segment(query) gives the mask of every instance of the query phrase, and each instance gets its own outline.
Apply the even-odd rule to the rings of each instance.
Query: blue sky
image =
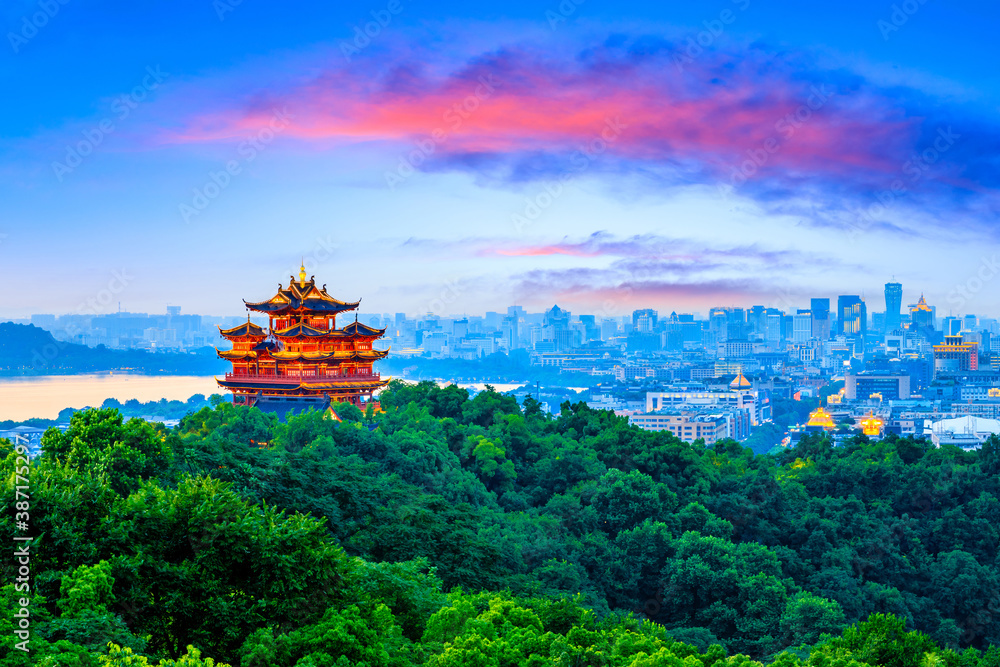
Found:
[[[236,313],[247,300],[263,299],[306,258],[307,269],[343,299],[363,298],[364,311],[477,313],[519,302],[534,310],[557,302],[577,312],[615,315],[646,305],[668,312],[760,303],[790,309],[813,297],[864,292],[873,312],[882,308],[881,285],[894,276],[904,284],[904,303],[924,293],[940,312],[997,313],[992,286],[997,241],[1000,75],[997,71],[1000,7],[988,2],[800,3],[745,0],[706,3],[572,2],[439,3],[377,2],[333,8],[317,2],[279,9],[256,0],[123,3],[6,2],[0,72],[6,103],[0,110],[0,279],[46,287],[5,291],[0,316],[114,310],[161,312],[169,302],[191,312]],[[373,37],[354,41],[366,24]]]

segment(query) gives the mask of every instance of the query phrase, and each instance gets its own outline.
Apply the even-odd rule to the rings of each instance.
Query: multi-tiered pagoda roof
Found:
[[[279,283],[278,292],[268,300],[259,302],[244,302],[248,309],[267,314],[273,317],[298,313],[323,314],[335,314],[356,309],[360,305],[360,300],[356,302],[346,302],[338,300],[327,293],[325,283],[321,288],[316,286],[314,277],[304,281],[305,274],[303,269],[298,283],[292,275],[288,288],[282,287]]]
[[[287,287],[280,285],[276,294],[266,301],[244,302],[248,310],[267,314],[269,321],[267,329],[250,321],[229,329],[220,329],[220,334],[233,344],[230,350],[218,350],[219,356],[233,362],[233,370],[217,383],[234,393],[234,403],[247,405],[279,403],[286,399],[299,405],[311,401],[317,408],[336,400],[359,404],[371,400],[373,393],[387,383],[373,370],[373,363],[388,356],[388,350],[373,349],[372,343],[385,335],[385,331],[354,321],[339,329],[336,325],[336,316],[356,309],[361,302],[340,301],[328,293],[325,285],[318,287],[313,277],[306,281],[304,266],[297,281],[293,276]]]

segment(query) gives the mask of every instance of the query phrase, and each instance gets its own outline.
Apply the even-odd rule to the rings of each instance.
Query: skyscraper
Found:
[[[922,293],[918,303],[910,307],[911,317],[911,327],[916,330],[925,329],[933,329],[935,322],[934,310],[925,301]]]
[[[830,298],[812,298],[810,308],[811,316],[811,336],[821,341],[829,340],[831,332],[830,311]]]
[[[867,312],[865,302],[857,295],[840,295],[838,299],[838,333],[850,336],[863,336],[867,330]]]
[[[890,332],[900,328],[901,324],[902,284],[895,282],[889,282],[884,285],[885,305],[885,331]]]
[[[633,311],[632,317],[632,327],[634,331],[650,332],[656,329],[658,318],[658,312],[653,309],[640,309]]]
[[[793,316],[793,342],[799,343],[808,341],[812,336],[812,314],[807,310],[800,310]]]
[[[755,305],[748,310],[747,315],[748,322],[751,334],[765,337],[767,329],[766,308],[761,305]]]
[[[722,307],[715,307],[710,310],[709,317],[709,329],[714,341],[719,342],[723,342],[727,340],[728,318],[728,314],[726,309]]]

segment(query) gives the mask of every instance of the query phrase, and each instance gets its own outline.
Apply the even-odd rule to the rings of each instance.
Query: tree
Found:
[[[469,442],[467,455],[474,461],[475,469],[486,488],[492,491],[502,490],[510,487],[511,483],[518,477],[513,463],[506,458],[506,451],[494,442],[483,436],[474,436]]]
[[[677,505],[677,496],[666,485],[654,482],[650,476],[638,471],[625,472],[612,468],[598,480],[597,489],[590,501],[598,515],[601,529],[613,535],[630,528],[647,519],[659,520],[665,518]]]
[[[1000,437],[992,433],[983,444],[979,452],[979,459],[980,465],[984,473],[991,475],[997,475],[1000,471]]]
[[[115,491],[123,495],[138,487],[139,483],[165,471],[170,464],[172,452],[165,442],[165,437],[147,422],[133,417],[126,424],[117,409],[82,410],[74,414],[67,430],[49,429],[43,436],[42,447],[46,456],[60,461],[72,469],[91,475],[105,474]]]
[[[397,653],[401,645],[400,630],[395,624],[393,615],[385,605],[378,605],[366,613],[353,604],[342,610],[328,609],[319,622],[285,634],[274,635],[270,628],[261,629],[249,638],[240,650],[242,667],[293,667],[297,665],[365,665],[372,667],[385,667],[406,664]]]
[[[111,566],[108,561],[103,560],[91,567],[81,565],[73,573],[62,578],[61,589],[61,597],[57,604],[61,611],[63,616],[75,616],[86,610],[97,612],[106,612],[113,603],[112,588],[115,580],[111,575]]]
[[[937,647],[929,637],[919,632],[906,632],[904,619],[880,614],[873,614],[865,621],[845,629],[841,636],[833,638],[818,648],[820,654],[833,657],[842,651],[862,662],[887,667],[916,667],[926,654],[937,652]]]
[[[846,624],[843,611],[836,602],[802,591],[789,599],[780,622],[785,646],[813,644],[819,641],[821,635],[839,633]]]
[[[235,494],[227,483],[202,477],[182,479],[177,489],[162,489],[148,483],[128,499],[125,506],[123,531],[129,551],[121,566],[122,602],[131,609],[130,626],[153,635],[151,649],[168,653],[188,644],[210,647],[220,657],[229,660],[248,635],[258,627],[269,626],[285,631],[320,618],[327,607],[342,594],[348,563],[345,553],[331,541],[321,521],[300,515],[286,516],[269,507],[253,506]]]
[[[155,665],[151,664],[146,657],[136,654],[129,648],[116,645],[112,643],[108,648],[108,654],[100,656],[100,667],[231,667],[224,663],[217,663],[211,658],[202,659],[200,650],[192,646],[187,646],[186,653],[177,660],[164,659]]]

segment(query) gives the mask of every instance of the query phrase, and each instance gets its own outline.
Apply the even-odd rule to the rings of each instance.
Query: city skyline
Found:
[[[871,322],[873,315],[886,315],[884,295],[869,296],[864,293],[851,295],[833,292],[827,297],[810,296],[794,301],[780,301],[778,305],[754,303],[739,304],[729,303],[716,303],[702,310],[673,308],[668,304],[662,307],[653,307],[649,304],[636,308],[609,310],[600,307],[590,310],[575,308],[561,308],[571,312],[575,318],[581,316],[616,318],[628,318],[646,309],[657,312],[664,319],[671,312],[693,316],[707,322],[712,310],[719,308],[741,309],[745,311],[758,307],[779,310],[787,314],[817,310],[817,303],[845,297],[858,298],[865,307],[866,321]],[[160,316],[171,314],[194,315],[232,319],[245,317],[249,312],[195,312],[174,302],[165,304],[159,311],[133,309],[114,301],[114,309],[106,310],[99,295],[83,304],[83,309],[63,312],[32,312],[16,317],[0,311],[0,321],[27,321],[34,317],[63,317],[80,315],[88,317],[101,317],[115,314]],[[448,310],[449,301],[445,298],[430,300],[428,310],[420,311],[367,309],[363,306],[359,308],[359,313],[374,316],[404,314],[407,318],[418,319],[430,316],[448,319],[485,316],[491,313],[505,313],[511,308],[521,308],[530,313],[542,314],[553,307],[562,307],[557,303],[528,308],[519,303],[505,304],[492,308],[482,308],[478,310]],[[903,312],[898,314],[896,324],[907,319],[909,310],[924,297],[924,292],[909,292],[912,298],[907,297],[905,287],[891,280],[884,286],[898,285],[898,303]],[[1000,311],[941,310],[938,304],[930,303],[936,318],[972,316],[992,318],[1000,316]],[[105,295],[112,294],[114,290],[104,290]],[[883,303],[883,309],[872,306]],[[825,310],[829,317],[829,302]],[[887,326],[893,323],[887,320]]]
[[[38,3],[14,2],[3,9],[8,46],[0,70],[13,93],[0,140],[0,193],[6,204],[0,223],[0,278],[11,283],[42,272],[49,286],[46,311],[71,312],[115,287],[100,312],[114,312],[119,299],[134,311],[159,312],[169,302],[193,312],[215,312],[296,272],[299,261],[342,298],[365,297],[365,307],[378,312],[420,312],[442,299],[453,313],[520,303],[537,310],[557,303],[577,312],[650,307],[704,312],[716,304],[804,304],[815,294],[867,294],[870,304],[890,275],[943,310],[990,312],[996,305],[987,286],[997,272],[996,243],[1000,78],[992,66],[1000,10],[984,1],[945,6],[916,3],[912,13],[855,1],[803,14],[741,0],[708,7],[652,7],[644,3],[508,3],[502,12],[448,3],[428,10],[397,0],[364,7],[310,8],[308,21],[248,3],[221,1],[131,7],[58,5],[40,20]],[[39,311],[35,296],[21,290],[4,298],[2,315],[17,318]],[[74,39],[79,30],[113,48],[80,49]],[[249,29],[261,34],[251,47],[243,37]]]

